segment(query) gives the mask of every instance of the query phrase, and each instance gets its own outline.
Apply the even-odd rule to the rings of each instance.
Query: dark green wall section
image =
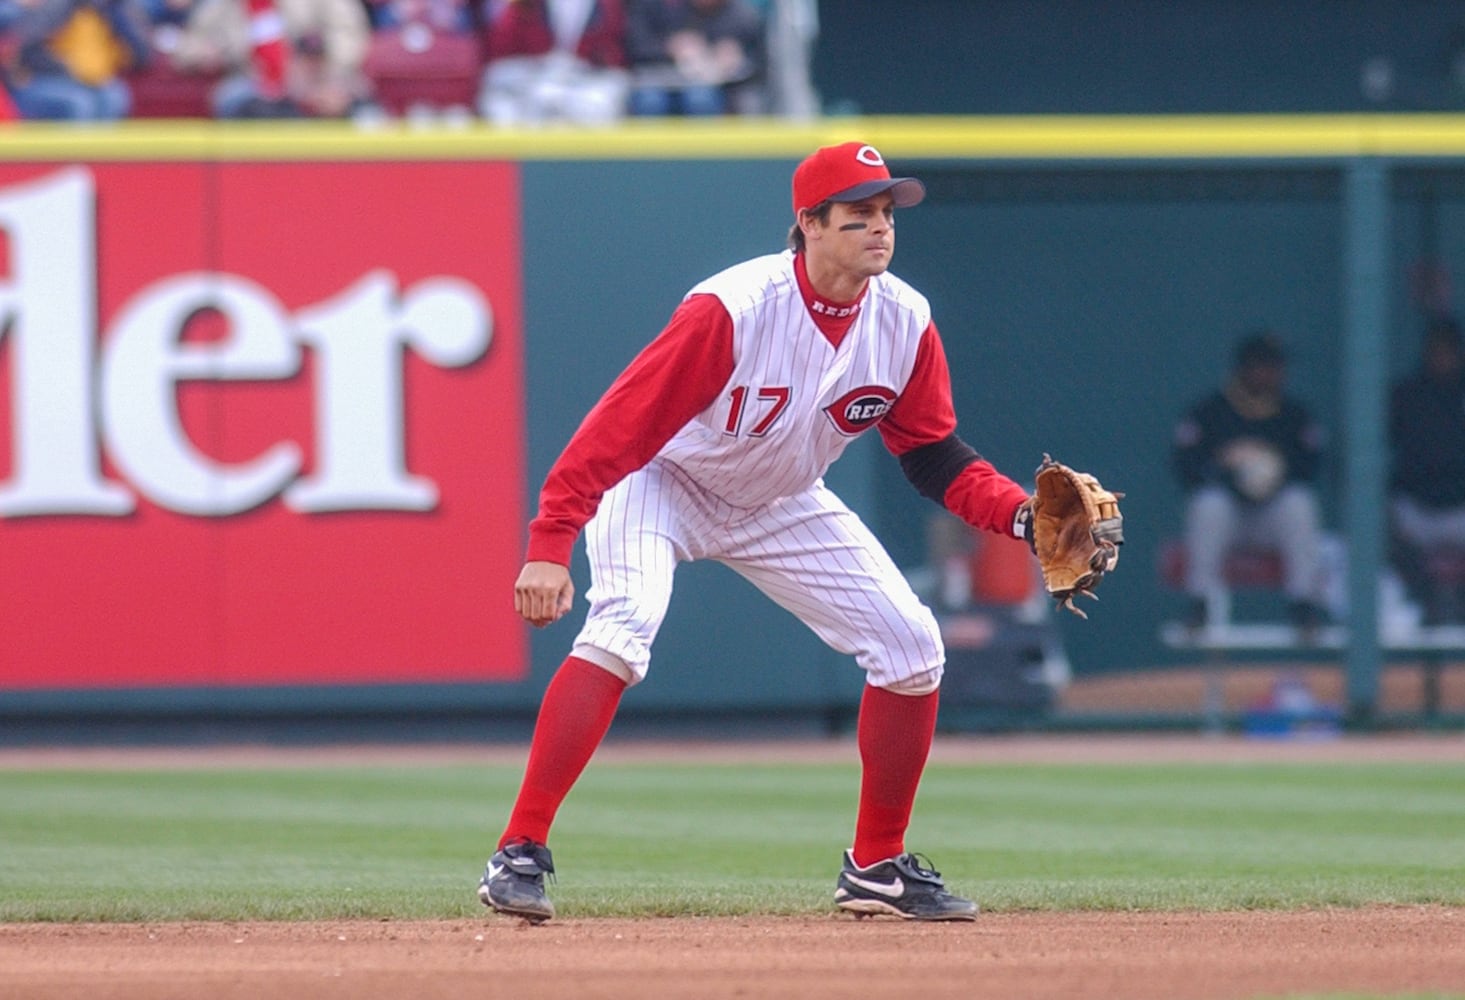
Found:
[[[1465,104],[1460,55],[1465,46],[1465,9],[1437,0],[1055,0],[822,0],[813,78],[828,110],[883,114],[1056,114],[1391,111],[1461,109]]]

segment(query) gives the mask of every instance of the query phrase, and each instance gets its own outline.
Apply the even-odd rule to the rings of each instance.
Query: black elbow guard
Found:
[[[920,494],[943,506],[945,493],[955,479],[967,466],[982,457],[954,433],[939,441],[918,447],[899,456],[902,471]]]

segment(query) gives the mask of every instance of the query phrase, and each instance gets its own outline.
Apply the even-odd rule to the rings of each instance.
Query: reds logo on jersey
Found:
[[[883,418],[897,397],[893,390],[884,386],[872,385],[857,388],[846,393],[825,408],[825,412],[841,434],[849,436],[857,435]]]

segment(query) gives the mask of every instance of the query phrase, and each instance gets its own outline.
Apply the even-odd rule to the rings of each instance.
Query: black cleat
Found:
[[[933,921],[974,920],[979,910],[978,904],[947,892],[939,872],[930,867],[929,859],[908,852],[863,868],[856,865],[851,852],[846,851],[835,894],[836,905],[861,917],[879,914],[889,914],[905,919]]]
[[[523,839],[507,844],[490,858],[477,890],[479,898],[485,905],[498,912],[523,918],[536,923],[551,919],[556,911],[544,891],[544,876],[555,873],[551,853],[547,846],[527,839]]]

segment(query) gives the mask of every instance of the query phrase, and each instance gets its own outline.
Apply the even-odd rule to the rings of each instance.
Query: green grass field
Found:
[[[1465,906],[1465,764],[932,765],[928,770],[908,846],[929,855],[952,887],[978,899],[987,911],[1046,909],[1228,909],[1429,902]],[[0,771],[0,921],[113,921],[197,919],[452,918],[479,913],[473,889],[517,787],[518,767],[415,766],[296,770]],[[857,784],[854,765],[596,763],[569,797],[552,838],[560,873],[551,893],[562,916],[825,913],[852,822]]]

